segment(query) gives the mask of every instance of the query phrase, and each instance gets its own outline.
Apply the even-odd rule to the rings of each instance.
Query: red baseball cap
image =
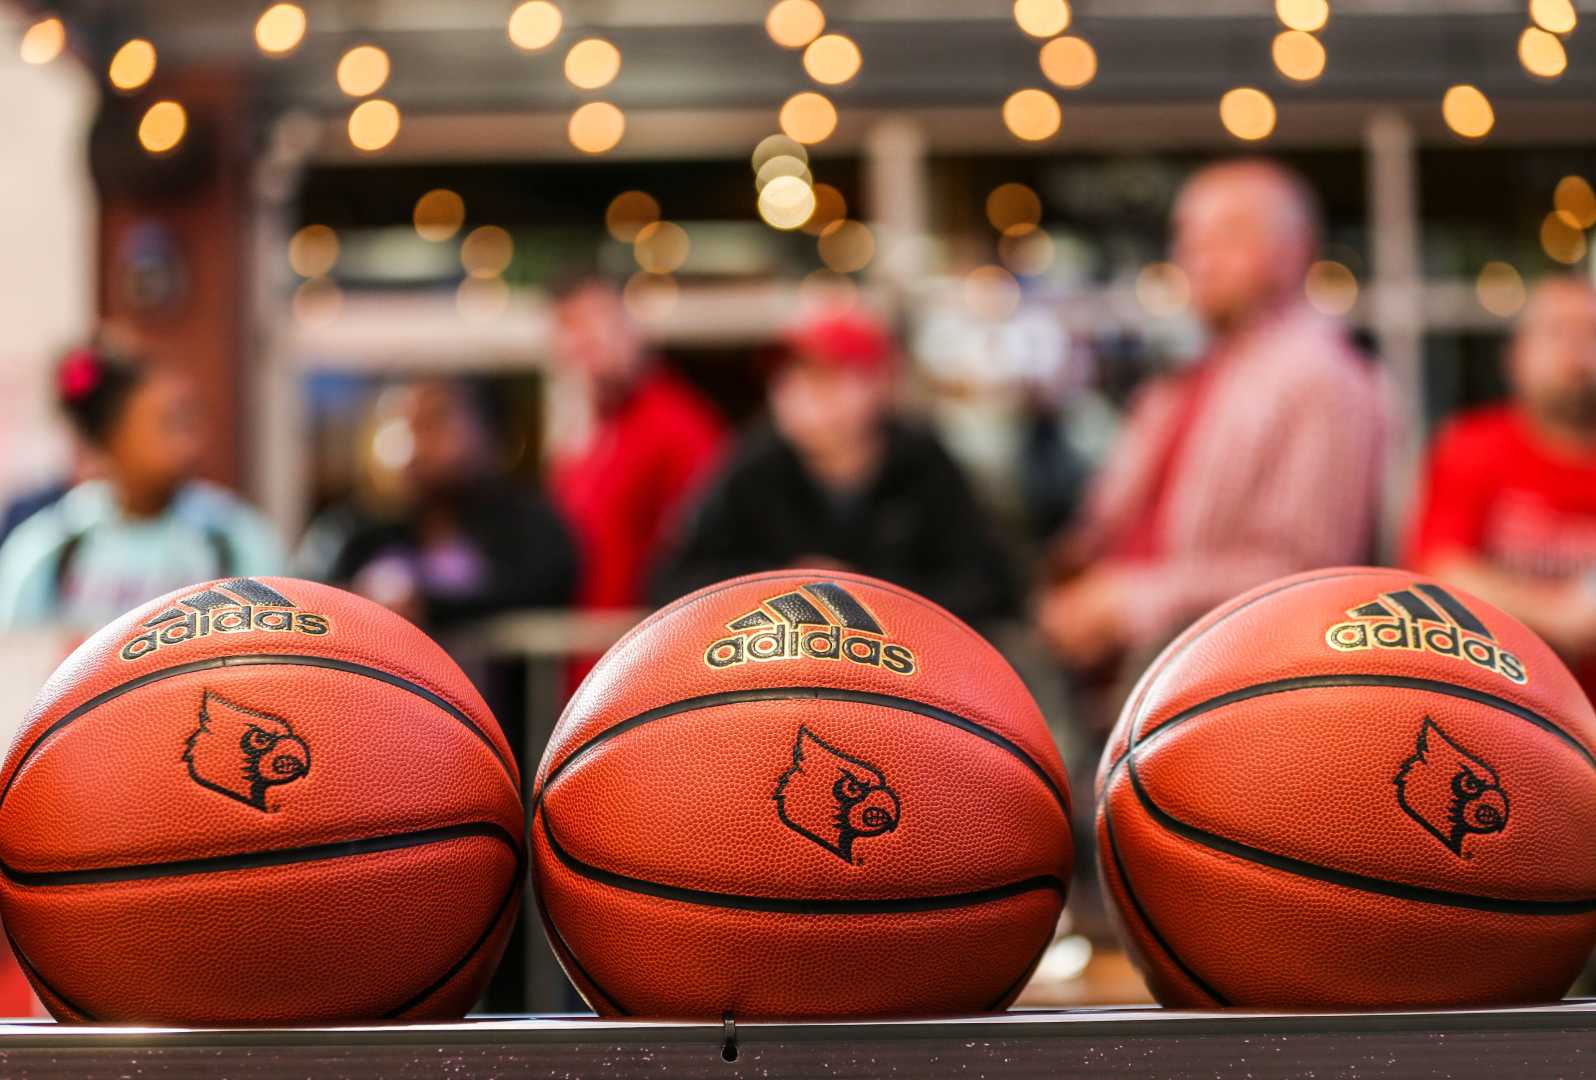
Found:
[[[803,360],[858,370],[875,371],[891,365],[898,353],[895,344],[885,325],[873,316],[854,308],[825,310],[803,319],[789,329],[784,338],[787,360]]]

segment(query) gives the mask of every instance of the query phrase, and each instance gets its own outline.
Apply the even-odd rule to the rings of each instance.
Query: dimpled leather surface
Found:
[[[895,586],[849,573],[778,571],[715,585],[665,608],[628,634],[594,669],[563,714],[540,767],[530,832],[534,877],[546,925],[572,980],[600,1012],[673,1017],[767,1017],[921,1015],[998,1009],[1011,1001],[1052,935],[1072,863],[1066,774],[1038,709],[1016,674],[990,645],[944,610]],[[718,641],[788,627],[781,613],[811,602],[820,613],[828,581],[862,605],[881,633],[841,630],[862,657],[894,644],[913,652],[912,675],[875,664],[805,655],[713,665],[705,659]],[[852,820],[839,778],[849,770],[891,825],[848,837],[838,823]],[[803,630],[827,633],[843,618],[834,611]]]
[[[522,879],[521,812],[514,756],[486,706],[459,668],[421,631],[389,611],[338,589],[287,579],[258,579],[292,604],[254,603],[222,582],[193,586],[142,606],[87,640],[49,679],[8,749],[0,780],[0,913],[40,997],[60,1018],[163,1023],[307,1023],[395,1016],[441,1018],[463,1015],[489,977],[513,922]],[[169,644],[123,652],[163,612],[197,610],[183,601],[209,589],[223,596],[210,615],[249,606],[281,616],[318,615],[329,628],[324,634],[251,628],[200,635],[180,630]],[[253,785],[243,739],[271,747],[252,767],[272,783]]]
[[[1522,625],[1472,595],[1445,589],[1489,634],[1466,631],[1418,586],[1437,584],[1392,569],[1340,568],[1286,578],[1243,595],[1205,616],[1172,643],[1139,681],[1107,746],[1098,776],[1100,862],[1128,944],[1164,1004],[1344,1007],[1503,1004],[1556,998],[1569,986],[1596,938],[1596,716],[1563,662]],[[1340,640],[1360,645],[1374,625],[1399,623],[1400,594],[1416,592],[1437,617],[1414,619],[1441,648],[1418,647],[1393,624],[1381,632],[1400,647],[1331,648],[1326,633],[1345,623]],[[1519,660],[1527,678],[1520,684],[1496,662],[1476,663],[1446,651],[1463,638],[1486,661],[1504,650]]]

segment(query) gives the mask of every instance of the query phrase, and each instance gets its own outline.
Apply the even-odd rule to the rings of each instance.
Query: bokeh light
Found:
[[[1043,44],[1039,56],[1040,66],[1044,76],[1057,85],[1067,88],[1078,88],[1091,82],[1097,72],[1097,57],[1094,49],[1089,42],[1077,36],[1062,36]]]
[[[1062,114],[1058,101],[1045,91],[1027,88],[1017,91],[1009,96],[1003,106],[1002,112],[1005,125],[1014,136],[1027,141],[1040,141],[1050,138],[1058,132],[1061,126]]]
[[[1035,276],[1045,273],[1054,263],[1056,256],[1056,246],[1050,234],[1038,228],[1033,228],[1026,231],[1002,236],[998,244],[999,257],[1004,266],[1018,276]]]
[[[784,231],[799,228],[809,220],[816,207],[816,199],[812,187],[799,176],[791,175],[774,176],[760,191],[757,205],[760,218],[772,227]],[[795,160],[786,158],[776,158],[771,163]]]
[[[325,278],[316,278],[304,281],[294,290],[291,306],[296,320],[307,325],[325,324],[336,318],[342,307],[343,293],[337,284]]]
[[[1189,303],[1190,293],[1189,282],[1185,274],[1178,266],[1168,262],[1154,262],[1143,267],[1136,277],[1134,289],[1138,303],[1150,315],[1157,317],[1169,317],[1183,312]]]
[[[1001,266],[985,265],[973,269],[966,275],[963,285],[963,296],[967,308],[978,317],[999,322],[1010,317],[1018,310],[1021,298],[1021,290],[1014,276]]]
[[[466,277],[456,289],[456,308],[461,317],[469,321],[480,322],[491,321],[500,317],[508,310],[510,298],[509,286],[501,277],[491,275]]]
[[[675,307],[679,293],[679,286],[673,277],[668,274],[653,274],[640,270],[629,277],[623,289],[623,302],[632,316],[645,320],[663,318]]]
[[[1026,33],[1039,38],[1049,38],[1061,33],[1069,26],[1071,15],[1068,3],[1064,0],[1015,0],[1013,12],[1016,23]]]
[[[147,84],[154,75],[157,64],[156,48],[147,39],[135,38],[122,45],[113,56],[108,69],[108,79],[114,87],[123,91],[133,91]]]
[[[30,25],[21,38],[19,50],[21,61],[35,65],[46,64],[58,57],[64,49],[66,41],[66,32],[64,22],[58,17],[48,17],[39,20]]]
[[[990,192],[985,202],[985,210],[987,218],[992,227],[1002,233],[1021,232],[1034,228],[1040,223],[1042,210],[1040,198],[1033,189],[1023,183],[1012,182],[999,185]]]
[[[1280,22],[1290,29],[1306,32],[1314,32],[1320,30],[1327,22],[1330,12],[1327,0],[1276,0],[1275,10]]]
[[[1571,226],[1558,212],[1554,211],[1545,216],[1541,224],[1539,236],[1542,249],[1549,258],[1566,265],[1572,265],[1584,258],[1587,250],[1587,241],[1584,232]]]
[[[843,84],[853,78],[860,69],[862,58],[857,44],[851,39],[842,34],[830,33],[817,38],[804,50],[803,63],[806,71],[815,81],[829,85]]]
[[[653,196],[643,191],[629,190],[618,194],[608,205],[605,216],[606,229],[612,238],[619,242],[629,244],[634,242],[639,231],[645,226],[659,220],[661,213],[660,203]]]
[[[432,242],[441,242],[449,239],[457,233],[463,224],[465,216],[465,205],[461,196],[452,190],[444,189],[434,189],[421,196],[415,205],[413,212],[413,222],[417,233],[422,239]]]
[[[588,38],[574,44],[566,55],[564,66],[565,76],[572,85],[582,89],[592,90],[606,86],[616,78],[622,65],[620,51],[611,42],[598,38]]]
[[[614,104],[607,102],[591,102],[575,109],[568,124],[568,136],[573,146],[584,153],[599,154],[614,148],[625,134],[625,118],[623,112]]]
[[[768,183],[779,177],[794,177],[799,179],[807,186],[813,183],[813,178],[805,161],[788,155],[781,155],[768,159],[755,175],[755,190],[762,191]]]
[[[1469,84],[1457,84],[1447,90],[1442,103],[1443,117],[1449,128],[1462,137],[1472,139],[1482,138],[1489,133],[1495,122],[1494,112],[1487,98],[1477,87]]]
[[[1359,286],[1354,272],[1343,263],[1331,260],[1321,260],[1313,263],[1309,269],[1305,282],[1305,293],[1310,305],[1323,314],[1339,316],[1347,314],[1355,306],[1359,291]]]
[[[803,48],[822,33],[825,25],[825,16],[819,5],[812,0],[778,0],[767,13],[766,28],[771,39],[779,46],[791,49]]]
[[[345,52],[338,64],[336,72],[337,83],[344,93],[352,97],[364,97],[373,94],[385,84],[390,74],[390,61],[386,51],[374,45],[364,44],[352,48]]]
[[[1567,67],[1567,55],[1561,40],[1553,34],[1533,26],[1527,28],[1521,33],[1518,43],[1518,57],[1523,67],[1531,74],[1543,78],[1556,78],[1562,75]]]
[[[187,115],[182,105],[175,101],[164,100],[153,103],[144,114],[139,125],[138,135],[141,146],[151,154],[168,153],[180,144],[187,131]]]
[[[679,269],[687,260],[691,247],[689,235],[684,228],[673,222],[662,220],[645,225],[638,231],[634,244],[634,256],[638,265],[643,271],[653,274],[669,274]]]
[[[782,106],[779,116],[779,123],[784,133],[798,142],[812,145],[822,142],[833,134],[837,125],[837,113],[835,108],[825,96],[813,91],[805,91],[792,96]]]
[[[791,157],[807,163],[808,159],[807,149],[799,142],[787,135],[778,133],[766,137],[757,144],[749,162],[756,175],[766,162],[775,157]]]
[[[1577,21],[1577,13],[1571,0],[1530,0],[1529,9],[1530,16],[1534,23],[1542,29],[1553,34],[1566,34],[1574,31]]]
[[[1273,132],[1276,122],[1276,110],[1272,99],[1263,91],[1253,87],[1239,87],[1226,92],[1221,99],[1219,110],[1222,124],[1231,135],[1247,141],[1258,141],[1266,138]]]
[[[1306,82],[1316,79],[1323,73],[1326,63],[1326,52],[1319,40],[1311,34],[1295,30],[1284,30],[1277,34],[1273,40],[1271,51],[1274,64],[1281,74],[1296,81]]]
[[[817,236],[829,225],[847,216],[847,203],[840,190],[830,184],[819,183],[812,186],[816,205],[813,213],[803,226],[804,231]]]
[[[349,138],[354,147],[365,152],[375,152],[387,147],[397,136],[401,121],[399,110],[393,103],[382,99],[372,99],[363,102],[352,110],[348,123]]]
[[[875,239],[870,229],[861,222],[850,219],[840,219],[830,223],[821,231],[818,241],[818,249],[821,259],[830,270],[842,274],[858,272],[868,266],[875,254]]]
[[[326,277],[336,265],[340,252],[340,242],[337,233],[330,227],[323,224],[311,224],[298,229],[290,239],[288,247],[288,258],[290,266],[300,277],[308,279]]]
[[[1596,224],[1596,191],[1582,176],[1570,175],[1561,179],[1554,192],[1553,204],[1556,211],[1570,226],[1582,230],[1588,229]]]
[[[548,0],[527,0],[513,10],[508,22],[507,32],[512,43],[520,49],[530,52],[544,49],[557,38],[562,29],[563,17],[559,8]]]
[[[479,278],[497,277],[505,272],[510,265],[514,254],[514,243],[510,234],[503,228],[495,225],[484,225],[473,229],[463,240],[460,250],[460,259],[462,267],[469,276]]]
[[[1510,264],[1502,261],[1489,261],[1482,267],[1476,281],[1476,296],[1482,307],[1492,314],[1502,318],[1508,318],[1517,314],[1525,304],[1527,296],[1524,282],[1518,270]]]
[[[305,11],[298,3],[275,3],[262,12],[255,24],[254,33],[257,47],[268,56],[277,57],[290,53],[301,43],[307,28],[307,19]]]

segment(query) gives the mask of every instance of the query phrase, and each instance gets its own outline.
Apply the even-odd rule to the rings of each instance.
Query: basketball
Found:
[[[792,570],[742,577],[692,593],[645,620],[610,650],[578,690],[555,729],[539,770],[530,823],[532,871],[549,938],[573,982],[600,1014],[715,1019],[930,1015],[998,1010],[1014,1000],[1053,935],[1073,860],[1066,774],[1037,706],[1014,671],[983,638],[941,608],[899,587],[854,574]]]
[[[1290,577],[1248,592],[1202,618],[1172,643],[1141,678],[1110,740],[1098,774],[1100,860],[1126,942],[1162,1004],[1186,1007],[1413,1007],[1506,1004],[1558,999],[1570,985],[1596,940],[1596,726],[1589,702],[1561,661],[1530,631],[1489,604],[1443,584],[1390,569],[1342,568]]]
[[[337,589],[286,578],[221,580],[171,593],[114,621],[79,647],[48,680],[9,748],[0,777],[0,913],[16,954],[39,997],[58,1019],[123,1023],[265,1024],[460,1017],[478,996],[498,959],[515,916],[523,871],[519,783],[513,756],[492,716],[459,668],[417,628],[381,607]]]

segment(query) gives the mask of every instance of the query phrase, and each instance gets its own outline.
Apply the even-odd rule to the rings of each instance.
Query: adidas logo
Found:
[[[1487,626],[1455,597],[1438,585],[1418,582],[1410,588],[1381,594],[1378,598],[1347,611],[1349,619],[1329,627],[1324,640],[1335,650],[1346,652],[1374,649],[1423,650],[1464,661],[1498,673],[1516,684],[1526,684],[1528,676],[1521,658],[1499,647]]]
[[[887,640],[887,633],[869,610],[836,582],[822,581],[767,599],[757,609],[726,624],[733,634],[710,643],[703,658],[708,666],[722,670],[748,662],[807,659],[848,662],[885,669],[906,676],[914,674],[917,660],[909,647]]]
[[[180,607],[169,608],[143,624],[144,631],[124,644],[119,655],[126,661],[137,660],[162,648],[179,645],[217,633],[228,633],[254,630],[322,636],[330,631],[330,622],[325,615],[299,611],[291,600],[263,583],[249,578],[239,578],[218,583],[179,601]]]

